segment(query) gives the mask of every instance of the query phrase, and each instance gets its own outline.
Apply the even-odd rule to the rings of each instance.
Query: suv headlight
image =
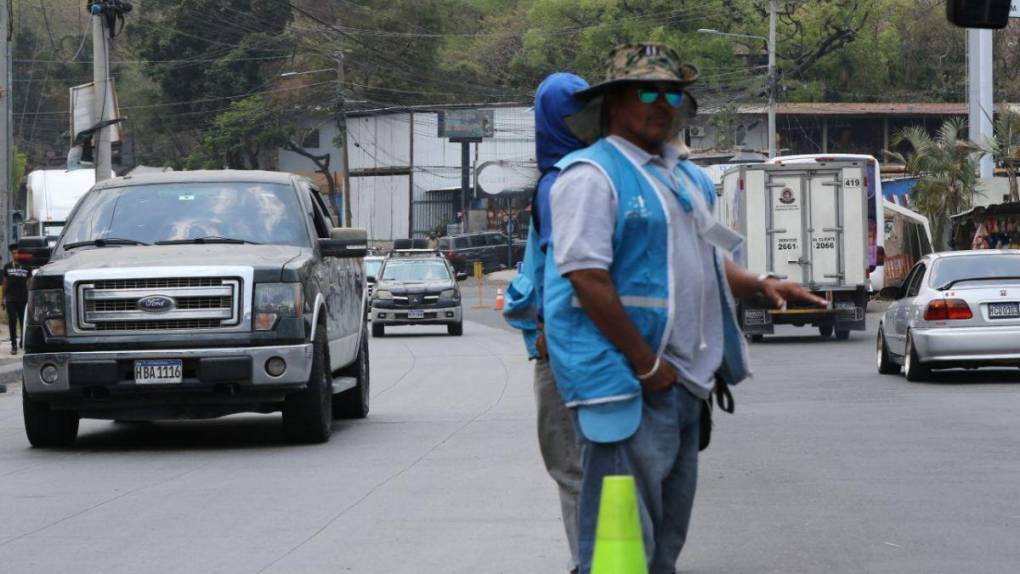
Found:
[[[456,289],[449,289],[441,292],[439,297],[442,299],[446,299],[455,300],[459,298],[458,294]]]
[[[299,317],[303,314],[304,297],[301,283],[256,283],[254,297],[255,331],[269,331],[273,329],[281,317]]]
[[[64,291],[60,289],[43,289],[30,291],[29,316],[32,323],[45,326],[50,335],[62,337],[66,335]]]
[[[374,291],[373,296],[375,299],[382,300],[392,300],[393,298],[391,291],[379,290],[378,291]]]

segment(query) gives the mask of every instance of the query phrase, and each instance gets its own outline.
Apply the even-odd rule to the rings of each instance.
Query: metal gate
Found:
[[[449,198],[437,199],[417,199],[413,201],[412,223],[413,227],[412,231],[414,238],[427,238],[431,233],[436,233],[440,236],[445,234],[446,225],[457,222],[456,212],[457,208],[457,197],[454,193]]]

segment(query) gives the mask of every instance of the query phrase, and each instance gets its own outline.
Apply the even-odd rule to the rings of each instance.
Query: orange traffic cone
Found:
[[[495,311],[503,311],[505,304],[505,298],[502,289],[497,289],[496,299],[495,304]]]

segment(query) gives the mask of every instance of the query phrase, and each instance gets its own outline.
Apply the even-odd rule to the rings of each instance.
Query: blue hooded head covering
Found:
[[[535,98],[536,156],[541,174],[532,207],[534,220],[538,225],[541,245],[544,251],[551,234],[551,225],[550,190],[559,172],[555,167],[556,163],[566,155],[587,145],[575,136],[566,122],[566,118],[581,111],[586,103],[574,97],[576,92],[589,88],[589,84],[582,78],[574,74],[560,72],[549,75],[539,86]]]
[[[558,161],[568,154],[587,146],[573,135],[564,118],[580,111],[586,103],[575,98],[573,94],[588,88],[589,84],[582,78],[574,74],[560,72],[548,76],[538,87],[535,98],[536,144],[536,155],[539,168],[543,176],[551,170]]]

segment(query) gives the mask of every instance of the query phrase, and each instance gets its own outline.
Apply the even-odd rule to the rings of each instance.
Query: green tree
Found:
[[[912,205],[929,218],[932,225],[936,250],[944,250],[946,246],[946,235],[950,216],[970,208],[976,191],[978,161],[987,151],[979,145],[965,139],[962,135],[966,128],[965,121],[958,119],[952,119],[944,122],[933,138],[923,127],[915,126],[905,128],[897,132],[891,144],[894,148],[906,143],[911,150],[905,156],[895,152],[886,151],[890,157],[905,164],[907,173],[920,177],[912,193]]]

